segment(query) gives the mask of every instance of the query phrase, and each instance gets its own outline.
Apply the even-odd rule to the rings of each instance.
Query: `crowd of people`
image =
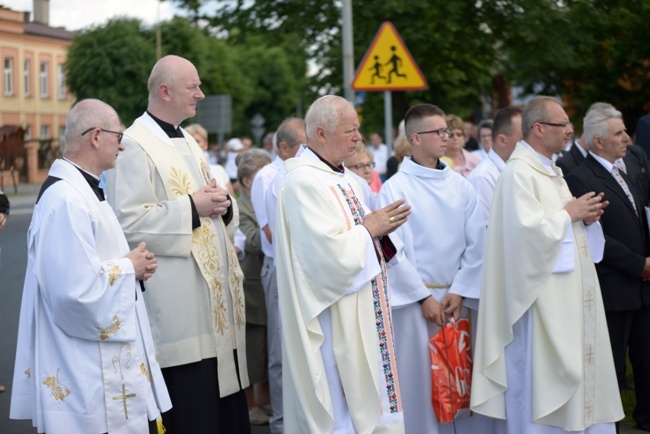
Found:
[[[229,139],[224,156],[209,149],[207,132],[199,125],[179,126],[196,114],[197,103],[204,98],[198,71],[189,60],[172,55],[161,58],[150,72],[147,110],[123,132],[114,108],[96,99],[79,100],[67,116],[63,157],[54,163],[38,197],[28,235],[28,263],[21,309],[10,418],[31,420],[39,433],[251,433],[250,424],[269,424],[272,433],[351,433],[614,434],[624,414],[619,391],[626,387],[626,360],[629,351],[636,402],[633,416],[639,428],[650,432],[650,339],[645,331],[650,324],[650,162],[643,149],[632,144],[619,111],[607,103],[595,103],[585,115],[582,137],[573,142],[573,127],[561,104],[554,97],[534,96],[524,108],[504,107],[479,125],[476,139],[461,118],[431,104],[416,104],[406,111],[393,156],[378,132],[366,144],[354,106],[342,97],[327,95],[314,101],[303,119],[289,117],[256,149],[244,138]],[[473,366],[470,414],[449,423],[439,423],[433,408],[429,340],[445,326],[463,319],[469,320]],[[9,203],[0,194],[0,230],[5,224]],[[98,185],[104,173],[106,190]]]

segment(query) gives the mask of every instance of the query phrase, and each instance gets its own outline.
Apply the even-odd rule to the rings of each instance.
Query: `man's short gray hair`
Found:
[[[284,120],[278,128],[276,134],[276,142],[278,143],[285,142],[292,149],[301,144],[297,132],[297,130],[301,128],[305,131],[305,121],[302,119],[294,117],[289,117]]]
[[[583,121],[583,139],[588,148],[592,148],[594,145],[594,138],[597,136],[602,138],[606,138],[608,134],[608,128],[607,121],[610,119],[622,119],[622,113],[612,107],[605,107],[591,108],[587,113]]]
[[[318,126],[322,126],[326,131],[331,131],[337,126],[345,112],[354,107],[351,103],[342,97],[333,95],[326,95],[316,100],[310,107],[307,112],[305,117],[306,133],[308,141],[316,137],[316,130]]]
[[[98,99],[85,99],[76,103],[70,111],[66,119],[64,138],[64,146],[63,153],[69,155],[76,153],[84,139],[81,134],[91,128],[98,128],[109,129],[110,125],[109,114],[117,114],[114,109],[109,105]]]
[[[536,122],[548,121],[549,112],[548,107],[550,102],[561,105],[561,103],[555,98],[547,96],[536,96],[529,101],[523,110],[522,119],[522,132],[524,140],[529,136],[533,126]]]
[[[240,183],[244,178],[249,178],[265,165],[271,163],[271,158],[266,150],[258,148],[252,148],[238,156],[237,176]]]

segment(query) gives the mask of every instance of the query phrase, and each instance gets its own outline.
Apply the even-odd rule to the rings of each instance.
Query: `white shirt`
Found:
[[[373,152],[374,156],[375,170],[381,175],[385,174],[387,169],[388,149],[387,145],[382,143],[376,148],[372,145],[367,147]]]
[[[283,161],[278,155],[272,163],[265,166],[255,175],[251,189],[251,200],[256,217],[260,228],[262,251],[266,257],[273,258],[274,254],[273,245],[268,239],[263,230],[268,224],[270,228],[266,205],[266,195],[273,180],[281,170],[283,172]]]
[[[485,221],[486,227],[488,222],[492,200],[497,181],[506,164],[496,152],[490,150],[486,155],[486,157],[469,175],[467,179],[476,190],[479,202]]]

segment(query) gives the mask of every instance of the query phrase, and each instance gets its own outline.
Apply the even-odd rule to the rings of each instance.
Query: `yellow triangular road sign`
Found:
[[[358,68],[351,87],[357,91],[381,91],[390,90],[397,91],[426,89],[427,82],[406,46],[391,22],[384,22],[381,26]]]

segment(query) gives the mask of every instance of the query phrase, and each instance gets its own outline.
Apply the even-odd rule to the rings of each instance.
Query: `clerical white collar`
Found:
[[[62,159],[71,164],[77,168],[81,171],[89,175],[95,179],[99,181],[100,179],[100,177],[93,174],[84,169],[74,162],[65,157],[62,157]]]
[[[502,158],[495,152],[494,152],[492,148],[487,154],[487,158],[489,158],[496,167],[500,174],[504,169],[506,165],[506,164]]]
[[[605,159],[590,151],[589,154],[605,168],[608,173],[611,173],[614,166],[614,164]]]
[[[520,143],[526,148],[535,153],[538,157],[541,162],[547,170],[551,175],[558,175],[554,168],[554,164],[553,160],[538,152],[523,139]]]

